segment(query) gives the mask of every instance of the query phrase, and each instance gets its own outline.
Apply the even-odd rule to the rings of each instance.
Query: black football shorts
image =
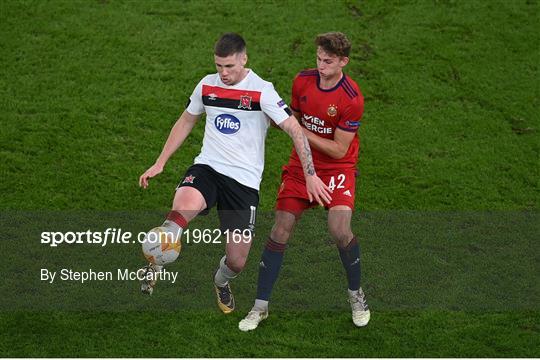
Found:
[[[185,175],[181,180],[176,189],[186,186],[195,188],[201,192],[208,207],[199,214],[204,215],[208,214],[209,210],[216,205],[220,222],[220,230],[223,232],[227,230],[232,231],[236,230],[240,232],[247,229],[253,232],[255,228],[256,213],[259,200],[259,195],[258,191],[242,184],[231,178],[216,171],[210,166],[202,164],[194,164],[186,171]]]

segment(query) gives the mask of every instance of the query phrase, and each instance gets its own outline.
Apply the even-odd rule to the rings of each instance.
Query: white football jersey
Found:
[[[279,124],[288,118],[292,113],[275,90],[271,82],[265,81],[250,69],[247,76],[237,84],[230,86],[224,84],[217,73],[204,77],[195,88],[190,98],[190,102],[186,110],[193,115],[199,115],[206,112],[206,124],[201,153],[195,158],[194,163],[208,165],[218,172],[234,179],[240,183],[254,189],[259,190],[264,164],[265,139],[270,119]]]

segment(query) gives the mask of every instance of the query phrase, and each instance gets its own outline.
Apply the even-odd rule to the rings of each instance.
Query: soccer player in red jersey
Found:
[[[343,68],[348,64],[351,45],[344,33],[332,32],[320,35],[316,38],[317,52],[317,68],[300,72],[293,81],[291,108],[296,118],[300,121],[311,146],[315,168],[322,181],[333,191],[331,201],[324,207],[328,209],[328,225],[329,231],[338,248],[340,257],[347,276],[349,297],[354,325],[359,327],[367,325],[371,316],[360,283],[360,252],[358,243],[351,229],[351,220],[354,207],[356,167],[358,158],[359,140],[357,133],[364,108],[363,97],[357,84],[343,72]],[[319,205],[309,199],[305,189],[305,182],[298,153],[293,148],[288,164],[283,167],[282,181],[277,198],[275,223],[261,258],[256,301],[253,308],[239,324],[239,329],[243,331],[254,330],[268,315],[268,303],[273,285],[277,279],[282,262],[284,250],[296,223],[305,209]]]

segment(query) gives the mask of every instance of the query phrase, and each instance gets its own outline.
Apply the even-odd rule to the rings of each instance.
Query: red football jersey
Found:
[[[364,109],[364,101],[363,96],[358,86],[351,78],[344,74],[342,78],[333,89],[321,89],[319,85],[320,79],[317,69],[311,69],[300,72],[294,79],[292,93],[291,108],[295,111],[300,113],[300,119],[301,125],[322,138],[333,139],[336,128],[346,131],[356,133],[345,156],[340,159],[334,159],[312,147],[312,154],[316,171],[323,170],[348,169],[354,169],[358,160],[359,140],[357,132]],[[294,146],[288,164],[292,167],[298,167],[302,166]]]

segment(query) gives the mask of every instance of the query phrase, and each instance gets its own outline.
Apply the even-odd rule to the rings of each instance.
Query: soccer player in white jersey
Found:
[[[266,133],[271,120],[290,135],[301,160],[306,181],[306,189],[311,199],[323,204],[331,201],[330,189],[316,175],[308,141],[292,112],[274,89],[273,85],[259,77],[253,70],[246,68],[247,58],[245,41],[238,34],[226,33],[215,44],[214,57],[217,73],[205,76],[195,88],[184,111],[173,127],[161,153],[154,164],[140,176],[139,185],[146,189],[149,180],[162,172],[167,161],[182,144],[202,114],[206,112],[206,122],[202,148],[194,163],[186,172],[176,190],[172,208],[162,226],[169,232],[179,235],[197,215],[217,205],[221,231],[226,237],[225,254],[220,261],[214,277],[218,306],[225,313],[231,313],[236,306],[229,284],[244,268],[251,244],[251,236],[245,236],[245,229],[253,231],[255,224],[255,215],[259,198],[258,192],[264,165],[264,150]],[[144,281],[141,285],[141,292],[151,294],[156,281]],[[151,263],[143,269],[152,272],[160,271],[161,267]],[[230,238],[234,235],[242,234],[242,241]]]

